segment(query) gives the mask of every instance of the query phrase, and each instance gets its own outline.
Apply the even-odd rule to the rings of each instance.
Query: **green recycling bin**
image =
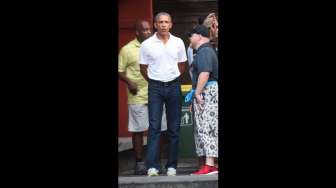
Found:
[[[189,85],[181,85],[182,97],[182,108],[180,129],[179,144],[179,157],[186,158],[192,157],[196,157],[195,148],[194,134],[192,113],[190,112],[189,111],[189,105],[184,102],[184,99],[186,95],[191,88],[193,86]]]

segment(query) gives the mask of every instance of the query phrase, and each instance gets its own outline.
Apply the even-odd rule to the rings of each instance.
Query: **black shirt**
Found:
[[[210,73],[209,80],[218,80],[218,60],[217,55],[211,44],[212,43],[204,43],[206,44],[202,44],[198,49],[197,48],[196,55],[192,64],[193,68],[192,85],[194,90],[196,88],[197,84],[198,77],[201,72],[208,72]]]

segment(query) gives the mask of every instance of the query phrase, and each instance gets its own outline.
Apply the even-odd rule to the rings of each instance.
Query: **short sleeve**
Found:
[[[144,45],[143,44],[140,48],[139,53],[139,64],[143,64],[147,65],[148,63],[146,52]]]
[[[124,49],[126,48],[122,48],[119,54],[118,61],[118,72],[126,72],[127,62],[127,52],[125,51],[128,51]]]
[[[210,57],[206,55],[208,54],[206,53],[210,54],[206,51],[208,51],[208,49],[204,49],[198,56],[197,63],[198,61],[197,66],[198,73],[205,72],[213,72],[213,68]]]
[[[178,62],[183,62],[187,61],[186,51],[185,46],[182,40],[183,39],[179,39],[178,46],[179,44],[178,50],[179,48],[178,57]]]
[[[189,66],[192,64],[193,60],[193,49],[189,46],[187,50],[187,55]]]

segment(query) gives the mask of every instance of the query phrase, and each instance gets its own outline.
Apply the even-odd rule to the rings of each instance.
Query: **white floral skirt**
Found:
[[[204,100],[205,98],[205,104],[201,105],[197,103],[195,97],[193,100],[193,106],[194,130],[194,134],[196,150],[196,154],[199,156],[214,157],[218,157],[218,83],[213,83],[205,88],[203,92]]]

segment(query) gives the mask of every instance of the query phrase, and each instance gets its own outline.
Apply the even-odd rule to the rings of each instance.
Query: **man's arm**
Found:
[[[119,79],[123,81],[123,82],[127,84],[129,91],[134,95],[136,95],[138,90],[137,87],[136,83],[135,83],[128,78],[127,78],[126,74],[126,70],[128,65],[128,49],[123,47],[120,52],[119,54],[118,61],[118,71]]]
[[[142,64],[140,64],[140,71],[142,75],[147,81],[148,83],[148,78],[149,80],[148,75],[147,71],[148,65]]]
[[[133,82],[129,79],[127,77],[125,72],[119,72],[118,75],[119,73],[119,78],[126,83],[130,92],[134,95],[136,95],[138,91],[138,89],[136,83]]]
[[[196,88],[195,92],[195,96],[197,100],[198,103],[203,104],[204,102],[203,96],[201,96],[201,94],[209,78],[210,73],[208,72],[201,72],[199,75]]]
[[[185,71],[187,66],[188,66],[188,61],[184,61],[186,62],[179,62],[178,64],[178,68],[181,75],[183,75]]]
[[[147,82],[149,81],[148,74],[147,69],[148,71],[148,61],[146,57],[147,57],[146,54],[146,49],[144,45],[143,44],[140,48],[139,53],[139,59],[140,71],[143,77]]]
[[[186,50],[184,43],[182,40],[183,39],[180,39],[177,47],[178,49],[178,68],[181,76],[182,75],[183,75],[188,65],[188,62]]]

